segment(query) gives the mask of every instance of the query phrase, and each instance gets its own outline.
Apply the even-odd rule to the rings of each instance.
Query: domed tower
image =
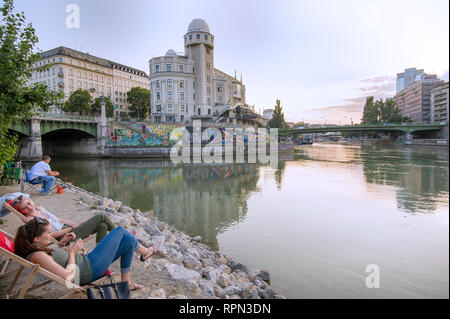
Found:
[[[213,90],[214,66],[214,37],[210,32],[208,24],[203,19],[194,19],[189,25],[187,32],[184,37],[185,49],[185,55],[194,60],[194,64],[195,88],[195,103],[196,107],[195,112],[195,116],[210,117],[212,118]]]

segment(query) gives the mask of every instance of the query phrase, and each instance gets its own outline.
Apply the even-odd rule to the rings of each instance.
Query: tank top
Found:
[[[76,254],[75,257],[76,270],[74,283],[82,286],[87,284],[91,282],[93,273],[92,272],[92,267],[90,262],[87,256],[80,254]],[[64,268],[66,268],[69,257],[69,253],[65,250],[60,248],[56,248],[50,253],[54,261],[58,264]],[[26,259],[30,260],[34,252],[29,254]]]
[[[37,207],[36,210],[40,213],[49,221],[51,228],[51,232],[56,232],[62,229],[64,224],[60,222],[58,218],[54,215],[47,211],[41,207]]]

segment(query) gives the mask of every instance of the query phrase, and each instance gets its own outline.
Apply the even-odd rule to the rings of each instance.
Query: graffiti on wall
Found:
[[[107,134],[108,137],[107,142],[107,146],[171,146],[170,136],[173,130],[179,126],[175,125],[153,124],[143,124],[131,123],[129,124],[114,124],[113,127],[108,129]]]

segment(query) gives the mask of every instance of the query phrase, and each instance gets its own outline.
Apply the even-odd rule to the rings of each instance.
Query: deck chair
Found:
[[[25,297],[26,293],[46,285],[52,282],[56,282],[66,286],[70,292],[57,299],[67,299],[79,294],[87,294],[87,288],[91,287],[94,285],[100,285],[109,277],[105,276],[85,286],[79,286],[70,282],[68,282],[62,278],[42,268],[38,264],[34,264],[23,258],[1,247],[0,248],[0,254],[7,259],[0,273],[0,279],[11,275],[15,273],[15,275],[11,283],[6,290],[6,299],[10,299],[14,298],[21,299]],[[31,272],[22,288],[17,292],[13,293],[13,289],[14,289],[20,276],[25,268],[31,270]],[[33,284],[33,280],[38,273],[46,278],[43,282],[37,282]],[[8,269],[12,261],[18,263],[19,267],[9,271]],[[14,237],[4,231],[0,231],[12,241],[14,241]],[[113,273],[108,276],[112,276],[115,274]]]
[[[27,165],[23,163],[22,168],[21,188],[21,192],[24,193],[29,193],[34,190],[40,185],[42,185],[42,183],[37,184],[33,184],[29,183],[31,182],[29,173],[27,169]],[[27,187],[26,189],[24,188]]]
[[[30,220],[29,218],[20,213],[20,212],[10,205],[5,201],[3,204],[3,207],[10,211],[10,213],[11,213],[16,216],[25,224]],[[51,239],[52,244],[60,245],[60,242],[56,239],[52,237],[51,237],[50,241]],[[90,235],[90,236],[84,239],[83,242],[86,242],[94,238],[94,235]]]

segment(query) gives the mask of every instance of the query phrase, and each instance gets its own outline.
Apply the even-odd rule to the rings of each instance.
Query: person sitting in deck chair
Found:
[[[106,214],[98,214],[92,217],[85,222],[76,224],[72,222],[57,218],[57,217],[49,212],[43,207],[36,207],[32,200],[23,196],[20,196],[9,202],[11,206],[30,219],[36,216],[38,217],[47,219],[50,223],[50,227],[53,237],[58,240],[62,245],[76,238],[84,239],[88,237],[92,234],[96,234],[96,242],[97,244],[106,236],[107,232],[113,230],[116,226]]]
[[[59,171],[52,171],[49,165],[51,159],[49,155],[44,155],[41,161],[32,166],[28,183],[33,185],[38,184],[43,184],[42,190],[37,190],[43,195],[49,195],[52,187],[55,182],[55,176],[59,176]]]
[[[81,239],[69,245],[68,250],[57,248],[53,250],[48,248],[52,234],[50,224],[48,220],[36,216],[26,224],[18,228],[14,244],[14,251],[17,255],[34,263],[66,280],[84,285],[94,281],[102,277],[113,262],[120,258],[121,277],[121,281],[127,281],[131,290],[143,289],[143,285],[138,283],[132,283],[130,277],[132,259],[135,251],[141,254],[141,261],[145,261],[157,251],[155,246],[148,248],[141,245],[134,236],[120,226],[117,227],[108,234],[103,239],[89,254],[83,255],[78,253],[83,249],[83,243]]]

